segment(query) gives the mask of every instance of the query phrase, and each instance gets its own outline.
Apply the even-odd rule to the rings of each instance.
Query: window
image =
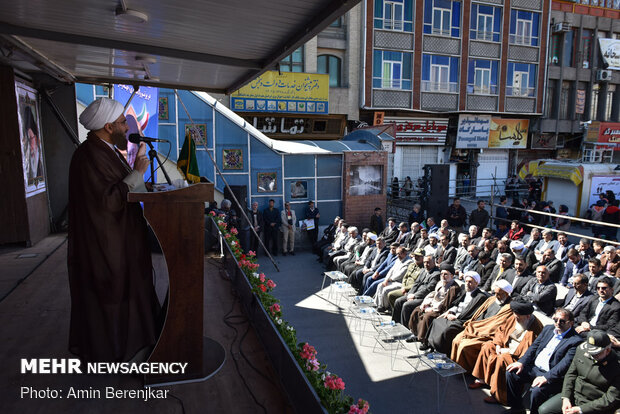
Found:
[[[597,116],[598,102],[599,92],[600,88],[598,84],[594,84],[591,94],[590,105],[590,120],[597,120]]]
[[[334,27],[339,28],[343,26],[343,18],[342,16],[340,17],[329,25],[329,27]]]
[[[549,55],[549,63],[554,66],[560,66],[561,52],[561,35],[557,33],[552,35],[551,42],[551,51]]]
[[[341,59],[335,56],[329,55],[320,55],[317,59],[317,73],[329,74],[329,87],[341,87]]]
[[[562,83],[562,87],[560,97],[560,110],[559,119],[570,119],[571,117],[569,111],[569,100],[571,88],[571,83],[566,81]]]
[[[438,34],[444,36],[450,36],[451,22],[451,9],[448,9],[440,7],[433,7],[432,34]]]
[[[403,4],[401,3],[390,1],[385,1],[384,6],[384,24],[383,28],[389,30],[397,30],[402,31],[404,26],[403,15]]]
[[[458,92],[459,62],[459,58],[455,57],[436,55],[432,55],[424,54],[422,65],[422,91],[431,92],[443,92],[454,93]]]
[[[413,30],[413,0],[378,0],[374,2],[374,28],[379,29],[412,32]]]
[[[517,26],[516,33],[515,44],[526,45],[530,45],[531,41],[532,29],[532,24],[531,20],[517,19]]]
[[[471,16],[470,25],[471,29],[470,38],[477,40],[500,42],[500,38],[502,15],[502,9],[494,6],[472,3],[471,8]]]
[[[581,46],[581,63],[582,67],[586,69],[590,68],[591,64],[592,48],[592,40],[593,34],[592,30],[588,29],[582,29]]]
[[[444,36],[460,37],[460,18],[461,2],[449,0],[424,0],[424,23],[423,32],[427,34],[432,34]]]
[[[474,94],[497,95],[498,91],[497,84],[499,62],[495,61],[478,59],[469,59],[468,82],[468,93]]]
[[[612,84],[608,84],[607,86],[605,111],[604,118],[607,121],[612,121],[612,113],[613,101],[616,89],[616,85]]]
[[[375,50],[373,57],[373,88],[386,89],[392,89],[411,90],[412,68],[412,53]]]
[[[304,50],[303,46],[296,50],[290,55],[284,59],[280,63],[280,71],[285,72],[304,72]]]
[[[507,96],[531,97],[535,97],[535,86],[537,66],[538,65],[512,62],[508,62],[507,79]]]
[[[540,13],[511,9],[510,34],[509,39],[511,44],[530,46],[538,46],[539,42],[539,25]]]
[[[573,57],[574,42],[575,34],[575,30],[570,30],[564,34],[563,60],[563,66],[569,67],[574,66]]]

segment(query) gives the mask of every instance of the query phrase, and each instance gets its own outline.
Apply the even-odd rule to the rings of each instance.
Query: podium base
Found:
[[[216,341],[208,337],[203,337],[203,364],[201,372],[188,374],[159,376],[153,375],[145,375],[144,380],[145,387],[157,387],[204,381],[216,374],[223,366],[226,359],[226,353],[224,348]]]

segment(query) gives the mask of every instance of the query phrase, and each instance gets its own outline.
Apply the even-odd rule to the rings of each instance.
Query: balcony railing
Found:
[[[494,96],[498,95],[498,86],[496,85],[481,86],[472,84],[468,84],[467,87],[467,91],[469,94],[484,95],[494,95]]]
[[[431,92],[452,93],[458,93],[458,82],[440,82],[426,81],[422,81],[421,86],[421,90],[424,92]]]
[[[518,97],[535,97],[535,88],[531,87],[513,87],[509,86],[507,87],[506,88],[506,94],[507,96]]]

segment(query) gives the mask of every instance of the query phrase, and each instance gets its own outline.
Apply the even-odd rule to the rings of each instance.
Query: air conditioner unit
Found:
[[[553,32],[567,32],[571,30],[571,27],[569,23],[565,22],[561,22],[553,25]]]
[[[612,78],[612,71],[610,70],[598,70],[596,76],[596,80],[598,81],[607,82],[611,80]]]

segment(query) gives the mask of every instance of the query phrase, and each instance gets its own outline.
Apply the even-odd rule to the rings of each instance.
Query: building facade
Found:
[[[520,126],[531,124],[543,112],[549,9],[551,3],[541,0],[369,0],[365,3],[364,30],[362,103],[361,118],[370,123],[397,123],[397,132],[392,174],[400,178],[410,176],[414,180],[421,175],[423,164],[451,162],[451,178],[470,176],[477,188],[490,187],[492,180],[504,181],[510,172],[516,172],[518,150],[487,145],[461,148],[457,145],[459,116],[465,114],[480,114],[494,117],[489,126],[501,124],[496,119],[521,119]]]
[[[614,161],[615,145],[601,145],[599,135],[604,136],[607,129],[615,129],[612,124],[620,122],[620,72],[608,50],[620,50],[620,1],[600,1],[584,0],[580,3],[565,2],[553,0],[550,20],[550,41],[548,59],[548,75],[545,106],[541,122],[537,127],[542,145],[551,150],[557,149],[557,157],[565,159],[581,159],[586,162],[609,162]]]

